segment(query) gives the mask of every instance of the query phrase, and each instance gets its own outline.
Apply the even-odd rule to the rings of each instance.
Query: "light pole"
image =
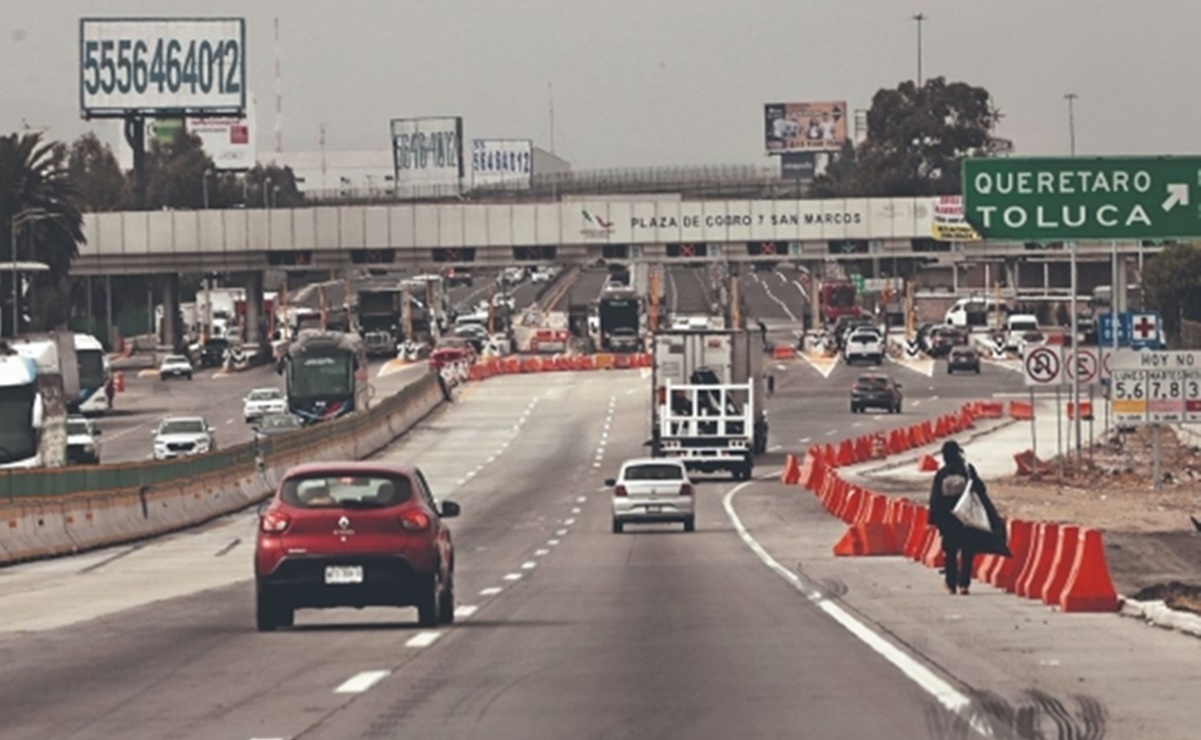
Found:
[[[1071,92],[1064,95],[1064,97],[1067,101],[1068,105],[1068,116],[1070,143],[1070,154],[1074,157],[1076,153],[1076,144],[1074,120],[1074,102],[1079,96]]]
[[[203,205],[205,210],[209,209],[210,205],[209,190],[209,178],[213,171],[207,167],[203,173]]]
[[[17,241],[20,226],[42,220],[57,218],[59,214],[48,212],[43,209],[36,208],[23,210],[14,215],[10,224],[10,241],[11,249],[13,286],[12,291],[12,335],[15,339],[19,332],[19,290],[20,284]]]
[[[922,38],[923,24],[929,18],[923,13],[919,12],[912,16],[912,20],[916,23],[917,29],[917,86],[920,88],[923,84],[923,77],[922,64],[923,60],[922,47]]]

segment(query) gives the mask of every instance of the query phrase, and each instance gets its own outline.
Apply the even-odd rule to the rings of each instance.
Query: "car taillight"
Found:
[[[407,531],[422,531],[430,527],[430,519],[423,511],[408,511],[398,516],[398,520],[402,528]]]
[[[617,485],[614,489],[614,495],[616,496],[623,497],[628,496],[628,492],[627,488],[623,485]]]
[[[268,512],[261,517],[260,526],[261,531],[265,533],[278,534],[284,532],[290,524],[290,518],[287,514],[280,512]]]
[[[694,491],[693,486],[689,483],[685,483],[681,485],[679,495],[684,496],[690,496],[694,495]]]

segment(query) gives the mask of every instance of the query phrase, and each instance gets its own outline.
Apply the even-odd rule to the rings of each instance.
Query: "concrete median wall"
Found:
[[[382,403],[359,419],[350,417],[290,435],[286,443],[273,446],[265,456],[262,471],[251,461],[204,475],[174,479],[149,486],[54,496],[15,496],[0,500],[0,564],[53,556],[129,542],[189,527],[242,509],[268,497],[289,467],[304,462],[368,458],[411,429],[446,399],[435,375],[426,376],[403,390],[392,403]]]

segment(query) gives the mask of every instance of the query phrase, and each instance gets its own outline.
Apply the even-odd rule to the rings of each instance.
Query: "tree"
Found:
[[[844,197],[909,196],[956,194],[961,191],[960,162],[965,157],[982,155],[987,151],[992,128],[999,114],[993,106],[988,90],[961,82],[947,83],[944,77],[928,79],[920,89],[913,81],[902,82],[896,89],[881,89],[875,94],[867,117],[868,133],[866,140],[856,150],[853,165],[849,171],[832,174],[820,181],[821,191]]]
[[[257,207],[289,208],[301,205],[304,195],[299,191],[294,173],[290,167],[277,165],[273,162],[267,165],[258,164],[244,175],[248,191],[247,197],[248,203],[246,207]]]
[[[211,187],[214,167],[211,158],[204,152],[201,139],[197,136],[182,130],[170,141],[165,143],[157,139],[152,141],[145,160],[147,184],[146,206],[150,210],[169,209],[201,209],[205,207],[206,177]]]
[[[67,168],[71,181],[79,194],[81,207],[88,211],[111,211],[127,209],[132,207],[127,180],[108,144],[101,142],[94,133],[89,132],[75,141],[70,147]]]
[[[63,145],[44,141],[41,133],[26,133],[0,137],[0,254],[4,261],[35,261],[45,263],[49,269],[34,280],[34,295],[43,295],[49,291],[62,291],[72,260],[78,253],[78,246],[84,239],[78,194],[71,182],[66,165],[66,151]],[[11,332],[11,322],[6,318],[12,315],[13,273],[0,270],[0,300],[5,306],[4,332]],[[35,317],[35,323],[54,325],[56,317]],[[12,237],[15,225],[17,238],[14,245]]]
[[[1172,337],[1179,336],[1181,318],[1201,321],[1201,248],[1187,244],[1175,244],[1164,247],[1162,251],[1147,261],[1143,268],[1142,281],[1145,299],[1149,307],[1159,311],[1163,318],[1165,334]]]

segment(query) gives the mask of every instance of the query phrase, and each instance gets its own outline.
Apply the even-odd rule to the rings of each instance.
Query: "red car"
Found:
[[[419,625],[429,627],[454,622],[454,550],[451,533],[441,520],[459,515],[460,507],[450,500],[437,504],[421,471],[415,467],[378,462],[332,462],[299,465],[290,469],[260,516],[255,555],[256,595],[256,621],[259,632],[292,625],[295,609],[349,606],[417,606]]]

